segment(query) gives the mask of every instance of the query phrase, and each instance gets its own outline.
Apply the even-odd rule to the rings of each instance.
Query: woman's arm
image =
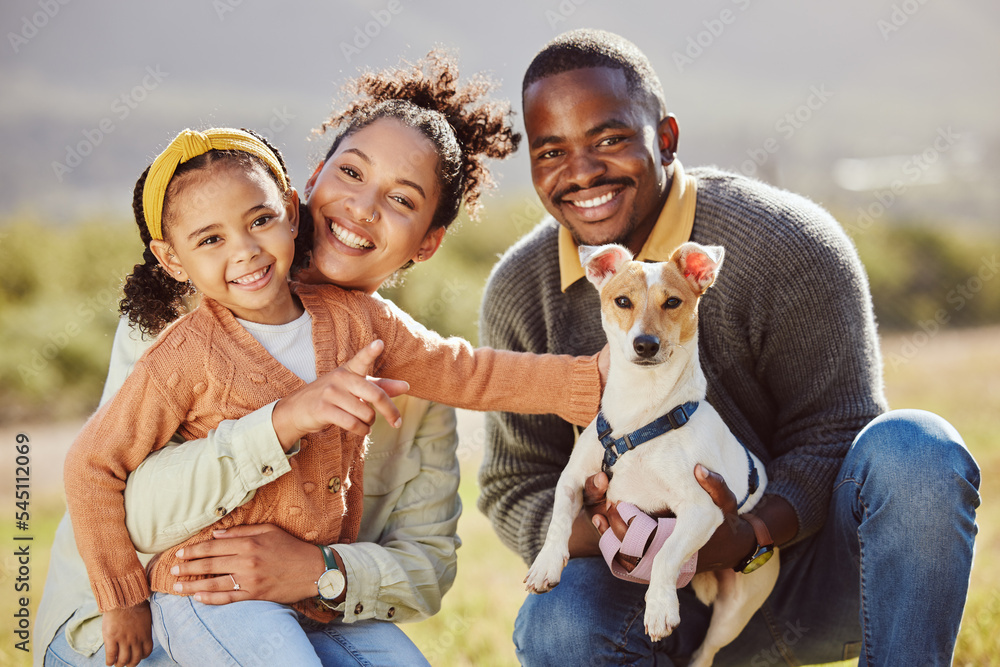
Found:
[[[359,542],[334,546],[345,564],[348,582],[346,599],[340,608],[348,622],[373,618],[396,621],[414,621],[429,617],[439,611],[442,597],[453,584],[457,568],[457,547],[461,544],[456,532],[462,507],[458,492],[459,478],[458,443],[455,414],[453,408],[409,397],[403,407],[404,424],[419,424],[415,433],[401,433],[400,442],[412,441],[383,460],[382,470],[376,465],[381,449],[378,442],[373,442],[365,478],[365,510]],[[372,436],[382,435],[377,423]]]
[[[289,458],[298,452],[298,446],[286,454],[280,445],[271,424],[271,413],[275,404],[271,403],[237,420],[224,420],[203,439],[186,442],[179,440],[151,454],[129,475],[125,489],[126,523],[130,537],[137,550],[144,553],[158,553],[182,542],[253,498],[255,490],[291,470]]]
[[[403,428],[396,431],[380,420],[373,429],[373,443],[365,471],[365,510],[358,542],[350,545],[334,544],[347,578],[346,599],[337,608],[343,611],[347,622],[373,618],[396,621],[425,619],[439,610],[442,595],[452,586],[456,571],[456,550],[460,543],[456,531],[461,505],[457,492],[459,480],[454,411],[448,407],[408,398],[403,406]],[[213,578],[182,583],[184,594],[198,594],[200,602],[222,604],[249,597],[288,603],[316,595],[316,580],[324,569],[320,550],[272,526],[240,526],[216,535],[217,539],[186,547],[178,568],[181,575],[217,575]],[[233,591],[229,573],[241,584],[239,599]]]
[[[236,420],[223,421],[203,439],[192,441],[187,448],[179,437],[170,445],[151,454],[128,477],[125,489],[126,523],[130,537],[137,550],[146,553],[156,553],[178,544],[218,520],[220,515],[248,502],[258,488],[291,469],[287,458],[298,451],[297,447],[285,455],[270,424],[273,403]],[[113,343],[109,370],[101,401],[102,405],[113,397],[131,372],[136,362],[154,339],[141,337],[124,318],[119,322]]]

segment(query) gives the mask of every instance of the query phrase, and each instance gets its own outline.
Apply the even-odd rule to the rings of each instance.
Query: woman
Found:
[[[484,157],[504,158],[514,150],[520,137],[512,131],[509,106],[486,101],[488,83],[480,79],[459,88],[454,61],[434,51],[413,69],[363,75],[347,87],[356,101],[322,125],[338,133],[325,158],[305,186],[306,207],[314,222],[312,263],[298,278],[310,282],[330,282],[371,293],[411,263],[428,260],[436,251],[464,199],[471,215],[476,213],[480,189],[491,184]],[[459,504],[454,412],[450,409],[405,396],[394,399],[404,425],[396,431],[381,419],[374,424],[365,471],[364,516],[357,544],[332,545],[338,570],[346,577],[346,586],[335,603],[344,621],[316,627],[310,637],[326,665],[357,654],[376,664],[426,664],[418,650],[394,624],[376,622],[421,618],[434,614],[455,576]],[[131,476],[125,493],[132,541],[153,553],[176,543],[252,497],[254,490],[290,468],[284,453],[277,444],[271,420],[274,403],[237,421],[225,422],[206,441],[161,449]],[[176,564],[180,575],[215,575],[183,585],[184,591],[209,604],[259,598],[288,604],[317,596],[317,581],[329,567],[319,549],[271,526],[245,526],[193,548]],[[38,615],[36,664],[104,665],[99,619],[66,519],[57,532],[48,579]],[[126,328],[119,327],[103,401],[113,394],[144,347]],[[359,401],[343,418],[342,427],[365,432],[374,419],[374,410]],[[269,651],[280,656],[280,638],[262,638],[260,657],[266,665]],[[173,664],[159,646],[142,664]],[[172,493],[193,484],[205,494]],[[172,475],[185,484],[163,482]]]

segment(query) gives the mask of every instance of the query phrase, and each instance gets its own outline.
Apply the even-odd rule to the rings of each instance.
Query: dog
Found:
[[[650,516],[671,512],[677,521],[652,561],[644,620],[646,632],[654,642],[670,634],[680,621],[677,585],[682,569],[723,523],[723,513],[697,481],[693,471],[698,463],[722,475],[740,503],[740,514],[752,509],[763,495],[767,480],[762,462],[740,443],[706,399],[707,382],[699,362],[697,308],[701,297],[714,282],[724,257],[724,248],[687,242],[675,250],[667,263],[636,262],[622,245],[582,246],[579,253],[588,278],[600,291],[602,320],[610,347],[611,365],[599,417],[582,433],[557,484],[552,517],[544,545],[525,578],[527,590],[540,594],[557,585],[568,558],[568,543],[573,522],[582,508],[584,480],[604,469],[610,475],[607,502],[628,501]],[[769,558],[762,549],[747,558],[757,568],[749,575],[726,569],[695,575],[692,584],[698,597],[707,604],[714,603],[711,623],[703,644],[693,656],[692,666],[710,666],[717,651],[736,637],[773,589],[779,568],[776,549]],[[652,431],[653,439],[635,444],[651,432],[643,427],[655,422],[666,425]]]

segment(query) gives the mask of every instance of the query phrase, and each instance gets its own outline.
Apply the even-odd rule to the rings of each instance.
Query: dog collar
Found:
[[[602,412],[598,413],[597,421],[598,437],[605,450],[602,469],[610,480],[612,476],[612,467],[624,453],[660,435],[681,427],[687,423],[698,407],[698,401],[692,401],[675,407],[654,421],[617,439],[611,437],[612,428]],[[738,504],[737,510],[741,509],[749,499],[759,488],[759,474],[746,445],[740,442],[748,460],[748,490],[744,497]]]
[[[601,411],[598,415],[597,420],[598,437],[605,450],[602,469],[610,479],[612,475],[611,468],[624,453],[652,439],[686,424],[698,407],[698,401],[692,401],[675,407],[662,416],[644,426],[617,439],[611,437],[612,428]]]

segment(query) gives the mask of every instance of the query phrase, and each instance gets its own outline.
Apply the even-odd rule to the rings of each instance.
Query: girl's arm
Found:
[[[124,490],[126,477],[158,444],[167,441],[178,427],[187,411],[178,406],[171,393],[162,391],[146,363],[140,362],[115,397],[88,420],[67,454],[64,472],[68,509],[72,521],[78,549],[87,567],[92,589],[101,611],[133,606],[148,598],[149,590],[144,569],[138,559],[125,526]]]
[[[606,353],[585,357],[523,353],[487,348],[474,348],[465,340],[455,337],[446,339],[424,327],[389,302],[372,301],[378,311],[373,321],[376,334],[386,341],[386,351],[375,365],[377,374],[407,381],[412,395],[461,408],[482,411],[502,411],[526,414],[554,414],[577,425],[587,425],[597,416],[602,388],[601,368],[607,369]]]

